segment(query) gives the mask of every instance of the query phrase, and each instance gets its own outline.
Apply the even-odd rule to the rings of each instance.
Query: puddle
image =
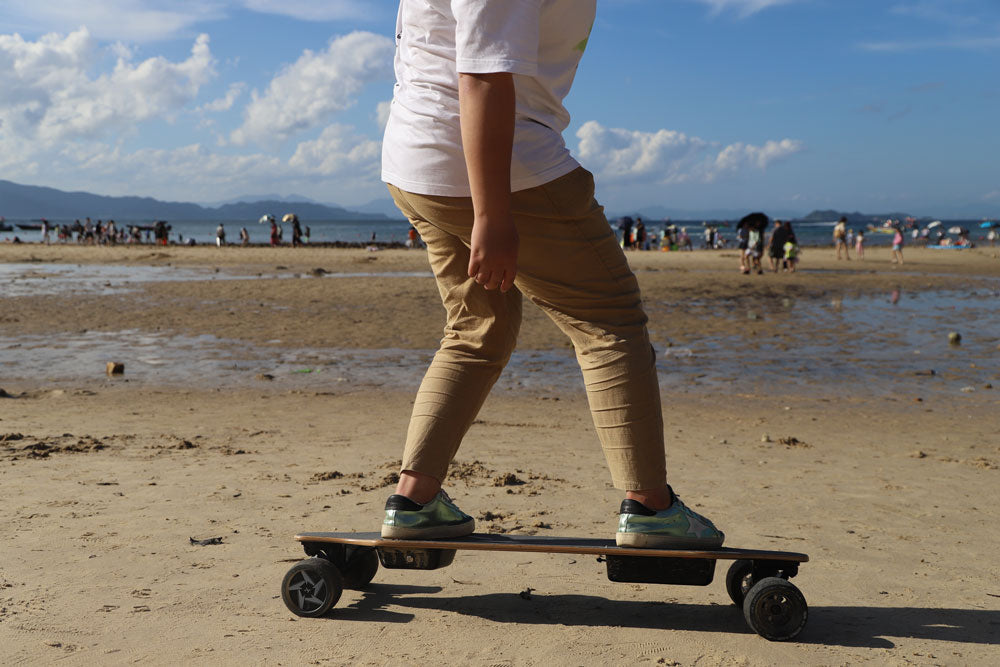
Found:
[[[89,264],[80,265],[29,263],[0,263],[0,297],[17,297],[47,295],[69,295],[74,294],[105,295],[133,291],[145,283],[158,282],[222,280],[248,280],[304,278],[358,278],[369,277],[392,278],[433,277],[430,272],[379,272],[309,273],[289,272],[249,275],[228,273],[210,268],[164,266]]]
[[[912,398],[938,395],[961,396],[969,386],[980,392],[988,382],[1000,388],[1000,292],[982,289],[965,292],[944,291],[837,297],[824,303],[785,300],[774,305],[792,314],[791,325],[778,340],[743,336],[707,337],[684,346],[666,347],[656,342],[658,375],[666,402],[671,394],[701,391],[768,394],[853,395]],[[208,336],[164,335],[133,331],[0,338],[0,378],[50,382],[105,381],[104,370],[107,361],[123,362],[128,382],[201,387],[270,386],[321,391],[355,387],[415,390],[432,356],[432,350],[309,349],[256,345]],[[497,386],[498,391],[525,389],[563,393],[583,391],[573,352],[561,349],[550,351],[517,350]],[[952,331],[962,334],[961,345],[949,344],[948,336]],[[260,380],[261,374],[271,375],[273,380]]]

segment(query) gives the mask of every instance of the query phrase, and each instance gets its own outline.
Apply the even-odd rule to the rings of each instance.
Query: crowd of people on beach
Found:
[[[657,250],[670,251],[685,250],[689,251],[693,250],[693,242],[685,227],[678,227],[667,220],[659,230],[648,230],[642,218],[637,216],[634,220],[631,216],[625,216],[619,221],[618,228],[620,232],[619,241],[623,248],[627,250]]]
[[[736,242],[739,253],[739,269],[742,274],[764,274],[762,262],[766,246],[769,267],[772,272],[795,272],[800,248],[790,221],[775,220],[769,234],[770,219],[764,213],[751,213],[740,220],[735,226]],[[679,227],[667,220],[657,229],[649,230],[641,217],[623,216],[617,224],[619,242],[624,250],[643,251],[657,250],[668,251],[694,250],[693,241],[685,226]],[[725,249],[729,243],[715,224],[704,223],[702,249]]]

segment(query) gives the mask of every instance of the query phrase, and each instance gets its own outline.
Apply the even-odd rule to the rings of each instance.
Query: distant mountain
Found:
[[[842,217],[846,217],[848,223],[853,225],[858,224],[866,224],[876,222],[880,222],[888,219],[905,220],[906,218],[915,217],[908,213],[902,212],[896,212],[869,214],[858,212],[847,213],[834,210],[816,210],[805,216],[796,220],[798,222],[832,222],[837,221]],[[929,217],[917,218],[918,221],[929,221],[934,218]]]
[[[0,180],[0,214],[10,220],[46,218],[52,220],[71,220],[86,217],[124,221],[172,220],[237,221],[257,220],[263,214],[270,213],[278,216],[292,211],[305,220],[380,220],[388,217],[378,213],[353,212],[339,207],[301,201],[289,201],[285,199],[268,199],[260,201],[230,203],[214,207],[182,202],[166,202],[147,197],[113,197],[81,192],[67,192],[52,188],[26,185]]]
[[[375,214],[381,214],[393,219],[401,219],[404,217],[391,198],[382,198],[371,201],[364,205],[352,207],[352,210],[364,213]]]
[[[267,194],[265,195],[244,195],[221,201],[202,204],[204,206],[210,208],[217,208],[228,204],[245,203],[250,203],[266,201],[274,201],[288,203],[297,203],[301,202],[310,203],[321,203],[306,196],[293,194],[285,196],[274,194]],[[331,205],[336,208],[336,205]]]
[[[614,213],[608,212],[609,219],[616,219],[626,215],[633,217],[639,216],[645,219],[657,221],[666,219],[687,221],[738,220],[752,211],[757,209],[701,209],[697,210],[670,208],[660,205],[648,205],[632,211],[618,211]],[[765,212],[770,216],[785,219],[798,217],[799,213],[786,210],[771,210]]]

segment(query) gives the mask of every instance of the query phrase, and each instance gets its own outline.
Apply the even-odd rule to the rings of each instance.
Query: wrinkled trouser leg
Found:
[[[460,443],[513,350],[520,323],[522,293],[542,309],[572,341],[584,379],[593,420],[616,487],[627,490],[659,488],[666,480],[662,419],[654,353],[649,340],[637,282],[599,204],[593,199],[593,177],[582,167],[547,184],[512,194],[512,213],[520,238],[517,286],[506,294],[485,290],[466,275],[473,216],[471,198],[413,195],[389,186],[395,201],[424,238],[448,318],[443,341],[419,389],[404,449],[403,468],[443,479]]]

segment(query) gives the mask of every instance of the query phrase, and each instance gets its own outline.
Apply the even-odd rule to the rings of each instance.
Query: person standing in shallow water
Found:
[[[849,250],[846,239],[847,235],[846,225],[847,221],[846,217],[841,217],[834,227],[833,232],[833,239],[835,246],[837,259],[840,260],[842,251],[846,260],[850,260]]]
[[[637,282],[594,194],[594,179],[568,152],[562,137],[570,118],[562,102],[569,91],[595,18],[597,0],[520,0],[516,2],[484,2],[480,0],[401,0],[397,22],[396,85],[383,143],[382,175],[395,202],[423,238],[448,317],[444,337],[417,393],[406,437],[399,483],[385,505],[382,536],[402,539],[453,537],[472,533],[475,523],[440,488],[451,460],[514,349],[521,320],[522,294],[540,306],[571,339],[584,377],[592,413],[615,486],[624,492],[616,535],[618,544],[637,546],[719,546],[725,537],[709,520],[687,508],[667,484],[658,379]]]

